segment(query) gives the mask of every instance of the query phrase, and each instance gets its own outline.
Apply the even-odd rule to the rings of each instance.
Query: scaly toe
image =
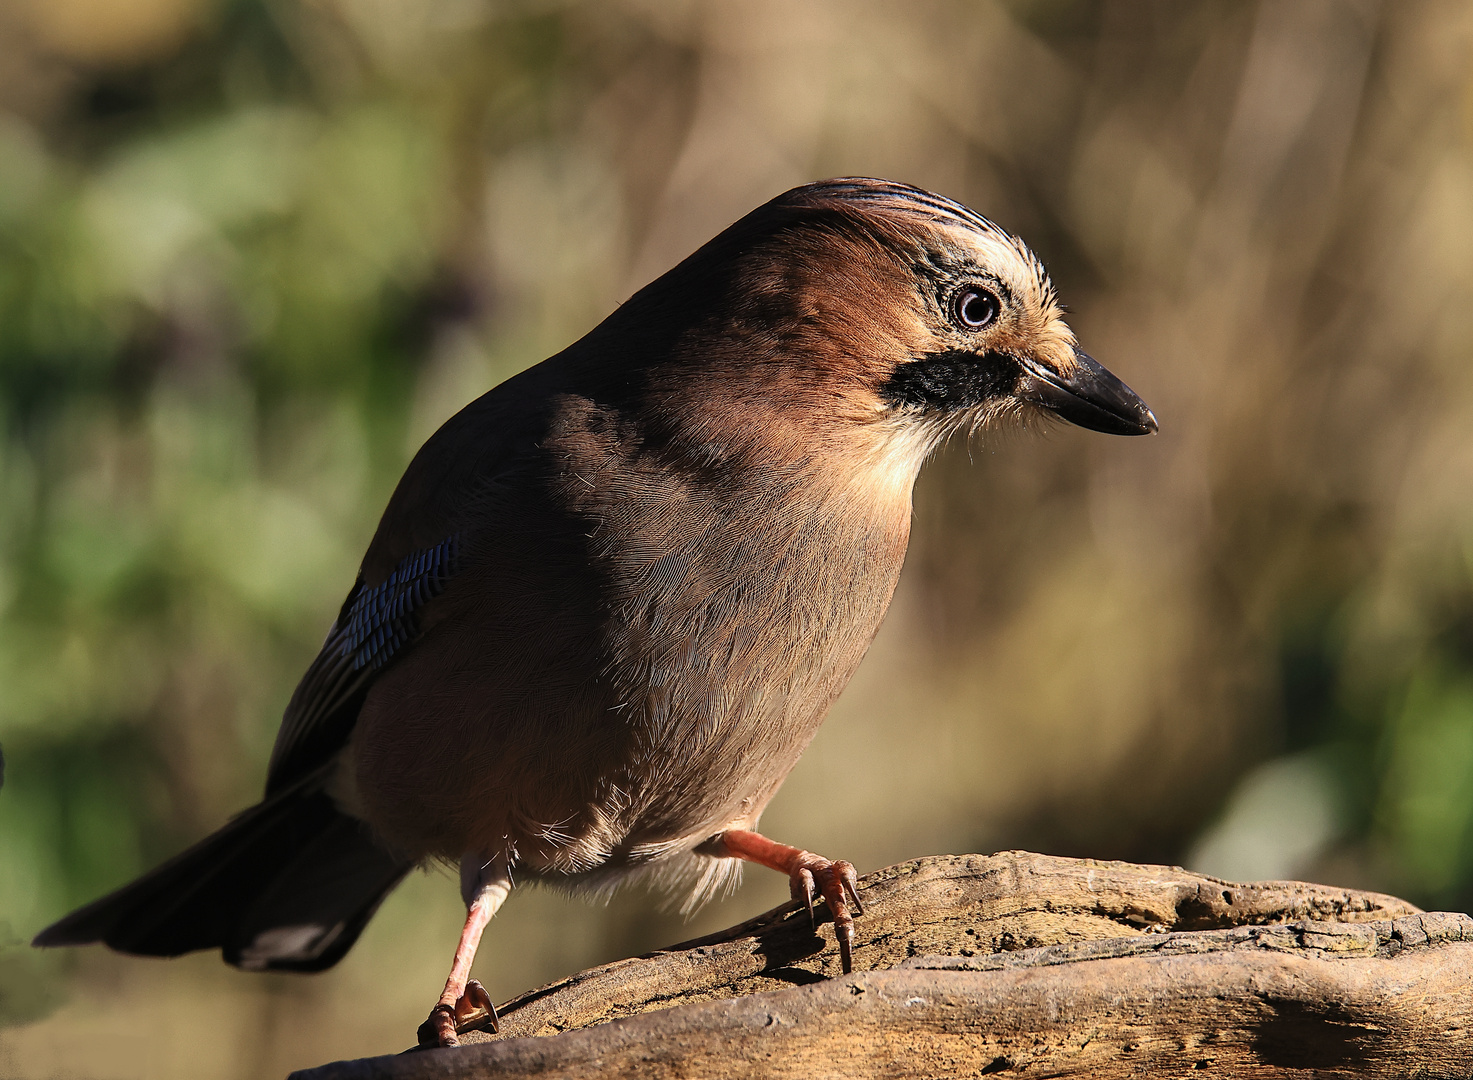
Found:
[[[791,889],[794,899],[803,901],[813,923],[815,913],[813,901],[815,893],[822,898],[832,917],[839,951],[842,973],[852,972],[852,954],[855,938],[853,917],[848,909],[851,901],[856,914],[864,915],[857,893],[857,872],[848,861],[832,861],[804,852],[801,863],[790,873]]]
[[[853,917],[848,910],[845,897],[844,868],[848,866],[849,874],[854,870],[845,862],[834,866],[821,885],[824,899],[832,915],[839,952],[842,973],[849,974],[852,970],[852,951],[855,937]]]
[[[459,1045],[456,1031],[455,1012],[453,1007],[444,1003],[438,1003],[431,1011],[428,1018],[417,1030],[417,1041],[419,1046],[428,1048],[441,1047],[455,1047]]]

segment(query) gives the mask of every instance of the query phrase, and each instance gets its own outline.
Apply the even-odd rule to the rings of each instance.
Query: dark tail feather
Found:
[[[380,848],[362,823],[340,811],[318,783],[307,783],[282,792],[240,814],[214,834],[130,884],[74,912],[37,935],[35,946],[77,945],[101,941],[122,952],[170,957],[198,949],[220,948],[227,962],[243,968],[315,971],[331,967],[347,952],[384,898],[412,865]]]

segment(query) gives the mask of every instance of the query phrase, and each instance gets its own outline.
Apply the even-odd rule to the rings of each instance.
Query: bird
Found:
[[[758,820],[864,656],[886,613],[908,548],[914,483],[924,461],[953,434],[1048,417],[1118,436],[1155,433],[1159,423],[1138,395],[1078,346],[1043,264],[1019,238],[958,202],[903,183],[849,176],[796,187],[755,209],[628,299],[578,342],[485,393],[446,422],[414,456],[390,500],[338,616],[287,705],[267,771],[264,798],[192,848],[39,933],[38,947],[102,942],[125,953],[165,956],[214,947],[240,969],[318,971],[338,962],[407,871],[437,861],[457,866],[467,915],[444,991],[418,1032],[422,1045],[454,1046],[467,1026],[495,1024],[495,1006],[470,969],[481,934],[517,879],[604,893],[632,877],[652,876],[691,910],[752,862],[787,874],[795,901],[832,917],[844,972],[851,971],[855,915],[863,915],[854,866],[761,836]]]

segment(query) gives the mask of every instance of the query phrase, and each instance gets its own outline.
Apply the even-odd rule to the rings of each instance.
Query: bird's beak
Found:
[[[1064,375],[1031,358],[1021,358],[1023,374],[1015,392],[1019,398],[1049,410],[1071,423],[1100,432],[1123,435],[1142,435],[1158,432],[1158,421],[1139,396],[1103,366],[1082,351],[1074,349],[1076,365],[1070,374]]]

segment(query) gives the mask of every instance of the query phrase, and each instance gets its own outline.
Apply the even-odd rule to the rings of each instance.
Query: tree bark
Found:
[[[1086,1076],[1102,1078],[1182,1073],[1229,1076],[1473,1076],[1473,920],[1464,914],[1426,913],[1386,895],[1289,882],[1234,884],[1172,868],[1066,859],[1013,852],[990,856],[940,856],[899,864],[862,878],[853,975],[840,977],[832,934],[791,903],[716,935],[583,972],[502,1005],[500,1037],[466,1034],[463,1047],[338,1063],[294,1074],[295,1080],[358,1080],[481,1077],[791,1077]]]

